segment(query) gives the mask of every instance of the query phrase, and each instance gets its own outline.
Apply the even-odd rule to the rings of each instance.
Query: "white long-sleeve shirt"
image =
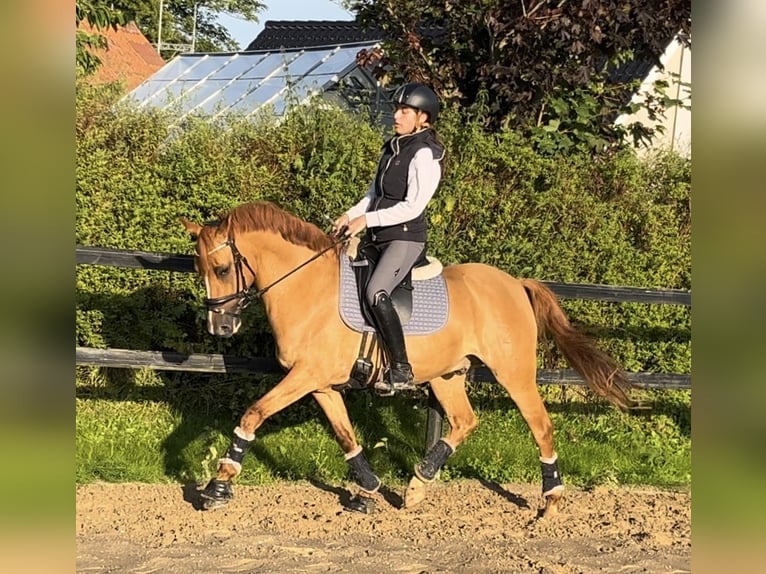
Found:
[[[395,225],[412,220],[423,212],[437,189],[441,176],[441,168],[438,160],[434,159],[432,150],[428,148],[422,148],[416,152],[411,161],[408,169],[407,184],[407,194],[404,200],[391,207],[374,211],[366,211],[376,196],[375,181],[371,183],[365,196],[355,205],[345,212],[350,220],[364,214],[367,227],[381,227]]]

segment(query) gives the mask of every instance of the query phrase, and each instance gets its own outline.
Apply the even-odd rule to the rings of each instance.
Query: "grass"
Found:
[[[217,377],[79,368],[76,404],[76,482],[206,482],[215,472],[217,460],[227,448],[233,429],[246,406],[273,384],[273,380]],[[581,486],[622,484],[685,488],[691,484],[691,395],[687,390],[647,393],[649,408],[629,415],[551,387],[542,389],[554,425],[557,449],[565,482]],[[287,479],[313,479],[335,485],[348,480],[348,467],[322,412],[310,398],[305,398],[265,422],[244,462],[239,484],[261,485]],[[498,392],[499,387],[486,385],[470,393],[480,422],[477,429],[449,460],[441,479],[477,478],[501,482],[539,482],[540,474],[537,450],[527,426],[510,399]],[[385,399],[359,392],[346,394],[350,415],[373,468],[391,487],[408,481],[413,466],[423,454],[426,423],[425,397]]]

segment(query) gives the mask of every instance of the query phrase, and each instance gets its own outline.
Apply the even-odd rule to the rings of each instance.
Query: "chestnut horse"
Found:
[[[346,382],[358,354],[362,334],[346,326],[339,313],[339,258],[345,256],[342,244],[317,227],[265,201],[238,206],[213,224],[201,225],[182,219],[183,225],[196,241],[195,265],[206,286],[207,328],[212,335],[230,337],[241,328],[241,308],[258,296],[262,301],[276,341],[278,360],[288,373],[283,379],[245,411],[223,458],[219,460],[216,477],[200,493],[206,509],[225,505],[233,496],[231,482],[241,471],[241,460],[264,420],[310,393],[328,418],[359,489],[348,508],[367,513],[369,500],[382,484],[369,465],[355,434],[341,392],[335,389]],[[589,338],[572,327],[552,291],[537,281],[517,278],[486,264],[457,264],[443,268],[449,302],[449,316],[445,326],[433,334],[407,336],[406,344],[417,384],[429,383],[449,422],[450,431],[419,462],[403,498],[406,508],[419,502],[445,462],[478,424],[466,392],[466,374],[472,365],[483,363],[510,395],[528,425],[539,449],[546,514],[555,513],[564,489],[558,469],[551,421],[536,385],[537,337],[549,333],[571,366],[576,369],[593,391],[621,408],[631,407],[630,383],[613,359],[595,346]]]

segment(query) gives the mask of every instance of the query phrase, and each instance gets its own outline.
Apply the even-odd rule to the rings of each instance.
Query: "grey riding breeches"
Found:
[[[411,269],[419,258],[425,247],[425,243],[396,240],[389,243],[384,250],[368,283],[365,294],[367,302],[372,307],[375,303],[375,295],[382,291],[389,295]]]

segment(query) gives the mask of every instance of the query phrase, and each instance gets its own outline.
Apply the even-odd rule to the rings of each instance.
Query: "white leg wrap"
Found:
[[[241,464],[229,458],[222,458],[217,462],[220,464],[227,464],[232,466],[235,468],[236,474],[240,474],[242,469]]]
[[[543,463],[548,464],[552,464],[557,461],[557,454],[558,453],[554,452],[553,456],[549,458],[543,457],[539,457],[539,460]]]
[[[253,441],[255,437],[255,433],[247,433],[238,426],[234,429],[234,434],[240,438],[247,441]]]

